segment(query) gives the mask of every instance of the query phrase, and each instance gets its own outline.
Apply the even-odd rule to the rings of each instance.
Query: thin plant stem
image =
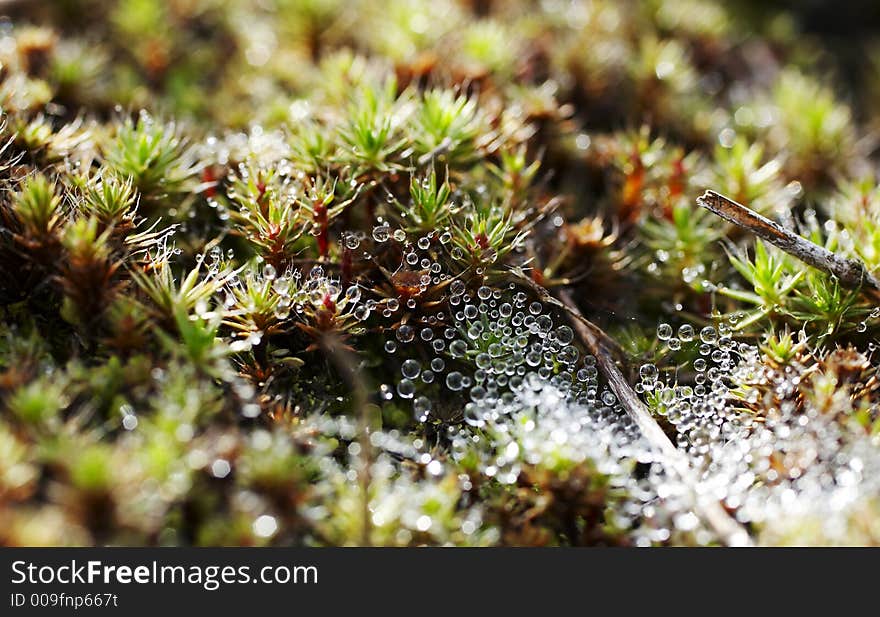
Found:
[[[560,303],[569,315],[573,317],[572,322],[581,339],[595,357],[598,365],[614,393],[630,418],[636,423],[644,437],[662,453],[665,462],[690,488],[694,498],[695,510],[722,540],[728,546],[744,546],[750,544],[749,534],[736,520],[731,517],[717,500],[703,498],[697,487],[698,483],[685,455],[675,446],[628,383],[609,350],[607,342],[612,339],[597,326],[583,317],[567,290],[559,290]]]
[[[561,309],[569,315],[580,339],[597,361],[598,367],[609,383],[612,390],[628,415],[636,424],[645,438],[662,454],[665,463],[689,488],[693,496],[695,511],[727,546],[746,546],[751,544],[750,536],[743,526],[733,518],[729,514],[717,500],[704,498],[698,487],[698,481],[686,457],[672,442],[628,383],[614,356],[623,357],[620,348],[612,338],[600,328],[584,317],[568,291],[563,289],[558,291],[558,298],[519,271],[514,271],[520,283],[524,283],[543,301]]]
[[[842,286],[851,289],[865,289],[876,299],[880,296],[880,281],[872,274],[864,263],[856,259],[845,258],[800,236],[741,204],[712,190],[708,190],[696,200],[699,205],[727,221],[752,233],[811,266],[835,276]]]
[[[361,546],[371,546],[372,519],[369,506],[370,500],[369,492],[372,481],[372,468],[375,456],[370,438],[370,428],[368,406],[368,389],[359,369],[357,355],[344,345],[339,338],[331,334],[326,334],[321,342],[322,351],[328,356],[352,392],[353,405],[357,411],[358,423],[358,442],[360,446],[358,477],[362,498],[362,528]]]

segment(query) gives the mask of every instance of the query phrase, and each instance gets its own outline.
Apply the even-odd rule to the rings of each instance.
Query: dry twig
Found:
[[[574,326],[581,338],[596,358],[598,366],[608,381],[612,390],[630,417],[637,425],[647,440],[662,453],[665,462],[690,488],[694,496],[696,511],[728,546],[744,546],[750,544],[749,534],[737,521],[730,516],[718,501],[703,497],[697,487],[697,482],[686,457],[672,442],[631,387],[609,352],[608,343],[611,339],[597,326],[582,316],[567,290],[561,290],[559,303],[573,319]]]
[[[616,342],[601,329],[583,316],[567,290],[560,290],[558,299],[521,271],[514,271],[518,281],[525,284],[543,301],[562,309],[570,316],[580,338],[597,361],[598,366],[626,412],[637,425],[647,440],[660,451],[667,466],[672,470],[689,486],[694,497],[695,510],[726,545],[733,546],[746,546],[751,544],[750,535],[735,519],[731,517],[718,501],[706,498],[697,487],[698,483],[686,457],[672,442],[631,387],[618,366],[614,356],[622,357],[622,353]]]
[[[697,199],[697,203],[711,212],[733,224],[750,231],[754,234],[807,264],[837,277],[843,286],[852,289],[865,289],[876,298],[880,292],[880,282],[861,261],[842,257],[804,238],[746,207],[714,191],[708,190]]]

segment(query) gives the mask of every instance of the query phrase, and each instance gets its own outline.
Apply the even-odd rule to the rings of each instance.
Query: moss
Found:
[[[876,123],[877,74],[856,89],[821,76],[816,66],[835,68],[837,49],[799,33],[795,18],[747,3],[722,4],[711,0],[559,3],[390,0],[380,9],[367,1],[71,1],[12,4],[0,51],[0,538],[6,544],[232,544],[551,545],[717,543],[687,488],[634,425],[557,305],[534,290],[573,297],[581,313],[613,334],[613,352],[698,476],[765,543],[876,542],[869,470],[879,465],[875,351],[880,315],[873,296],[808,267],[695,205],[705,188],[723,193],[840,255],[880,268],[880,202],[866,138]],[[844,503],[830,527],[812,510],[786,527],[774,500],[788,488],[806,502]],[[728,429],[750,446],[775,430],[751,455],[755,466],[723,477]],[[800,478],[817,477],[856,487],[848,502],[817,493]]]

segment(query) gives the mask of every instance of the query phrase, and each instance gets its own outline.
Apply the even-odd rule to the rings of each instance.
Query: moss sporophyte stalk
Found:
[[[880,75],[874,52],[853,84],[826,77],[846,74],[846,53],[800,31],[797,16],[752,3],[409,0],[77,1],[10,4],[0,28],[0,541],[5,545],[426,545],[487,546],[876,544],[880,539],[880,385],[877,360],[880,207],[873,143]]]

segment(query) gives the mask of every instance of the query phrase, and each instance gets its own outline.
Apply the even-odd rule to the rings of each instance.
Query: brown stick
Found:
[[[671,441],[633,390],[617,365],[614,355],[622,355],[617,343],[601,329],[583,316],[567,290],[558,291],[560,298],[556,298],[547,290],[535,282],[520,269],[515,269],[510,272],[520,284],[525,284],[543,301],[562,309],[572,318],[572,322],[579,336],[592,355],[596,358],[598,366],[629,417],[635,422],[646,439],[663,454],[665,464],[688,485],[694,497],[695,510],[727,546],[748,546],[752,544],[749,534],[743,526],[730,516],[718,501],[702,498],[697,487],[697,481],[686,457]]]
[[[752,210],[714,191],[708,190],[696,200],[699,205],[733,224],[746,229],[763,239],[811,266],[824,271],[838,278],[843,286],[852,289],[868,288],[876,294],[880,289],[880,281],[872,275],[864,263],[856,259],[844,258],[800,236]]]
[[[665,461],[690,488],[694,496],[695,509],[726,545],[743,546],[751,544],[749,534],[717,501],[701,499],[692,470],[686,457],[672,442],[628,383],[609,351],[608,343],[611,339],[597,326],[582,316],[567,289],[558,293],[561,298],[553,303],[563,308],[573,319],[574,326],[584,343],[596,358],[598,366],[608,381],[610,386],[630,418],[635,422],[646,439],[662,453]]]

